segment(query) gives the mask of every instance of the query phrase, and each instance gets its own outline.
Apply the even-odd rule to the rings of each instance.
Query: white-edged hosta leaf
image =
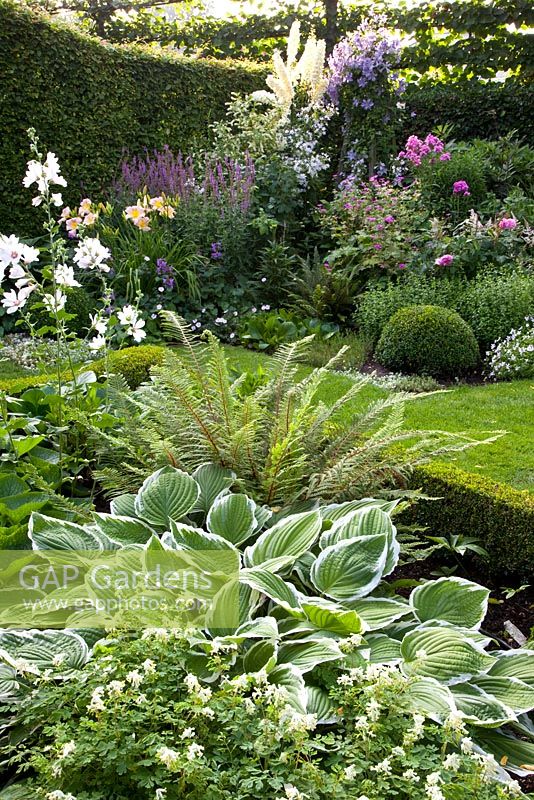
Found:
[[[311,578],[316,589],[334,599],[341,601],[351,601],[366,596],[375,588],[381,580],[387,557],[387,534],[372,536],[365,536],[347,540],[327,548],[320,553],[311,570]]]
[[[136,516],[135,505],[136,494],[123,494],[111,500],[110,506],[111,514],[119,516],[134,517]]]
[[[399,501],[389,501],[371,498],[364,498],[359,500],[349,501],[339,504],[330,504],[321,507],[321,514],[323,519],[336,521],[353,512],[375,507],[383,510],[389,512],[397,505]]]
[[[120,545],[137,544],[145,544],[155,532],[150,526],[137,518],[99,513],[93,515],[95,525],[98,530],[111,540]]]
[[[368,634],[365,637],[366,646],[370,648],[369,660],[373,663],[379,664],[394,663],[399,663],[401,659],[401,647],[399,641],[391,638],[384,634]]]
[[[213,533],[209,533],[199,528],[181,523],[171,521],[170,526],[170,532],[178,548],[194,551],[221,550],[231,550],[237,552],[235,547],[227,539]],[[162,541],[166,541],[167,534],[163,534]]]
[[[0,701],[15,697],[19,688],[19,683],[17,680],[17,673],[13,667],[4,663],[0,663]]]
[[[70,522],[43,515],[39,513],[33,513],[30,518],[28,532],[34,550],[104,550],[103,537],[95,530]]]
[[[415,588],[411,593],[410,602],[418,619],[422,622],[433,620],[442,620],[454,625],[477,630],[480,626],[487,612],[489,590],[477,584],[459,577],[452,576],[440,578],[434,581],[429,581]]]
[[[207,527],[210,532],[222,537],[237,546],[247,540],[256,528],[256,522],[255,513],[256,505],[254,501],[243,494],[228,494],[218,496],[213,503],[209,511],[207,519]]]
[[[294,587],[275,574],[259,568],[241,569],[239,577],[240,581],[255,590],[264,594],[272,600],[286,608],[300,611],[300,603],[298,594]]]
[[[296,667],[303,673],[310,671],[319,664],[329,661],[335,661],[343,659],[343,655],[336,641],[328,638],[321,638],[319,639],[285,643],[280,646],[278,656],[278,665],[290,664]]]
[[[500,730],[490,729],[476,730],[475,740],[485,751],[493,754],[497,762],[516,775],[525,776],[534,774],[534,743],[518,739]]]
[[[9,664],[13,666],[16,661],[20,659],[34,666],[41,672],[47,669],[51,669],[64,675],[84,666],[89,656],[88,647],[84,640],[73,631],[59,630],[31,630],[14,632],[0,631],[0,656]]]
[[[534,688],[515,678],[500,676],[494,676],[490,674],[476,677],[470,682],[474,685],[478,687],[488,694],[494,697],[503,704],[510,708],[517,714],[527,713],[534,709]]]
[[[244,556],[246,565],[251,567],[260,566],[273,559],[281,557],[290,557],[294,561],[304,554],[313,546],[321,530],[321,517],[319,511],[311,511],[285,517],[261,534],[253,545],[247,548]]]
[[[27,781],[21,781],[7,786],[0,791],[0,800],[37,800],[38,796],[37,791],[33,789]]]
[[[511,721],[516,717],[512,711],[501,703],[494,697],[489,695],[476,685],[467,683],[452,685],[451,690],[457,709],[464,714],[466,721],[482,726],[495,727]]]
[[[309,686],[307,689],[307,714],[314,714],[317,718],[318,724],[333,724],[339,721],[339,716],[336,712],[336,709],[333,702],[330,698],[328,692],[323,688],[315,686]]]
[[[401,666],[406,675],[418,675],[424,677],[432,677],[441,682],[450,685],[463,682],[480,673],[487,672],[495,662],[495,658],[482,650],[475,642],[453,628],[447,627],[422,627],[405,634],[401,644],[401,652],[403,659]]]
[[[357,634],[362,632],[363,628],[361,619],[355,611],[345,609],[327,601],[316,598],[302,598],[301,603],[302,609],[309,621],[318,628],[332,632],[344,637],[353,634]]]
[[[451,690],[435,679],[426,677],[427,678],[418,678],[410,682],[400,698],[400,703],[412,713],[422,713],[426,716],[436,721],[443,721],[456,709]]]
[[[499,651],[492,654],[498,657],[496,662],[489,671],[489,675],[496,676],[513,677],[522,681],[532,687],[534,687],[534,650],[521,649],[519,650]]]
[[[301,714],[306,713],[307,694],[303,675],[297,667],[291,664],[288,664],[276,666],[268,675],[268,683],[282,687],[287,697],[287,702]]]
[[[167,528],[170,520],[178,521],[194,508],[200,494],[200,487],[196,481],[186,473],[171,466],[166,466],[152,474],[144,482],[136,496],[135,505],[136,516],[155,526]]]
[[[368,597],[349,602],[346,605],[357,612],[369,630],[377,630],[388,626],[393,622],[400,618],[413,615],[413,611],[409,604],[398,599],[389,598]]]
[[[276,665],[277,661],[277,645],[275,641],[269,640],[261,640],[254,643],[247,651],[243,659],[243,665],[244,671],[248,673],[253,672],[257,672],[264,668],[268,672],[272,670]]]
[[[248,621],[242,624],[236,631],[235,636],[245,639],[256,638],[269,638],[274,639],[278,638],[278,627],[276,619],[270,615],[263,617],[259,617],[253,620]]]
[[[354,538],[358,535],[359,521],[363,510],[355,510],[334,521],[330,528],[327,528],[321,535],[319,543],[322,550],[337,544],[338,542]]]
[[[255,530],[258,531],[265,526],[272,516],[273,511],[267,506],[256,506],[255,513],[255,517],[256,523]]]
[[[200,487],[200,495],[195,505],[195,511],[201,511],[207,514],[215,500],[221,493],[228,490],[235,481],[236,476],[234,472],[215,463],[209,462],[201,465],[192,473],[192,478],[197,482]]]

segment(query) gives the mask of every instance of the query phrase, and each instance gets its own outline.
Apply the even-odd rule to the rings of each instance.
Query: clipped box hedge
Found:
[[[410,520],[428,528],[428,533],[441,536],[455,534],[479,537],[490,556],[490,570],[495,574],[504,575],[508,574],[531,579],[534,562],[534,496],[527,491],[521,491],[488,478],[468,473],[454,466],[440,463],[432,463],[415,469],[411,483],[413,488],[422,488],[426,495],[443,499],[428,501],[419,501],[407,514]]]
[[[27,128],[34,126],[44,146],[56,153],[69,186],[63,193],[66,203],[76,204],[82,196],[93,195],[99,199],[113,181],[124,149],[134,153],[168,144],[174,149],[186,151],[209,138],[211,123],[224,116],[226,104],[234,92],[247,93],[263,86],[266,69],[241,62],[196,60],[140,46],[113,46],[79,33],[62,23],[51,22],[48,16],[33,13],[7,0],[0,0],[0,196],[1,233],[40,234],[39,216],[31,206],[32,192],[21,187],[28,155]]]

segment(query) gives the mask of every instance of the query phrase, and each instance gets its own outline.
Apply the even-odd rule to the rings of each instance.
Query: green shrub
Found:
[[[101,359],[93,363],[90,368],[99,376],[103,376],[106,372],[106,366],[110,374],[120,374],[131,389],[135,389],[149,379],[151,366],[162,364],[165,348],[154,345],[143,345],[112,352],[108,356],[106,365],[106,359]]]
[[[498,275],[490,273],[482,274],[469,284],[456,303],[456,310],[471,327],[484,354],[493,342],[507,335],[512,329],[520,326],[525,318],[534,312],[534,276],[522,274],[518,272]]]
[[[69,331],[82,337],[86,336],[91,324],[89,315],[95,311],[95,301],[83,287],[73,287],[68,289],[65,311],[74,317],[66,323]],[[50,326],[54,324],[51,315],[44,308],[32,310],[31,317],[32,323],[36,330],[44,326]]]
[[[453,150],[451,160],[438,162],[418,171],[418,175],[421,181],[421,191],[423,200],[427,203],[432,215],[444,215],[451,214],[459,220],[467,216],[471,208],[476,208],[486,199],[487,189],[484,174],[484,161],[473,151],[465,151]],[[453,194],[453,184],[459,181],[466,181],[469,187],[469,195]]]
[[[354,320],[359,330],[367,336],[373,344],[377,342],[386,323],[396,311],[406,306],[430,304],[454,308],[456,301],[465,284],[444,279],[423,277],[411,274],[396,283],[390,282],[384,287],[370,289],[360,296]]]
[[[111,184],[124,150],[134,154],[168,144],[175,150],[187,150],[209,138],[211,122],[224,117],[232,92],[246,93],[263,87],[264,71],[251,65],[190,59],[137,46],[121,47],[106,45],[61,23],[52,23],[44,14],[35,14],[7,0],[0,0],[0,73],[2,80],[0,99],[0,140],[2,144],[2,167],[0,177],[0,206],[3,232],[29,235],[40,233],[31,204],[31,194],[21,186],[28,153],[26,130],[33,125],[44,144],[57,154],[69,186],[63,193],[65,202],[75,206],[83,195],[99,194]]]
[[[438,377],[454,377],[465,373],[476,366],[479,354],[477,343],[472,331],[460,316],[453,311],[438,306],[426,305],[407,307],[396,312],[384,328],[375,352],[375,356],[378,362],[392,370],[410,373],[427,374]]]
[[[481,539],[490,556],[490,569],[500,577],[504,574],[514,574],[529,578],[534,557],[534,497],[526,491],[520,491],[488,478],[468,473],[450,465],[433,463],[417,467],[414,472],[411,484],[413,488],[422,488],[426,495],[442,498],[436,501],[421,501],[408,512],[406,519],[428,527],[428,533],[441,536],[445,531],[450,534],[472,535]]]
[[[49,383],[56,383],[57,377],[56,373],[40,373],[38,374],[28,375],[12,378],[4,378],[0,377],[0,391],[5,391],[7,395],[18,396],[28,389],[44,386]],[[62,375],[65,381],[72,380],[72,374],[67,372]]]

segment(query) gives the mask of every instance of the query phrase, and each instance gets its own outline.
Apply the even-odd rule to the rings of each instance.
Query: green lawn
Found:
[[[408,403],[406,409],[406,427],[413,429],[439,429],[457,432],[481,433],[502,430],[507,432],[503,437],[491,444],[473,448],[461,453],[451,455],[449,459],[463,469],[508,483],[519,489],[528,489],[534,493],[534,382],[527,380],[475,386],[463,385],[429,397],[417,397]],[[335,401],[350,385],[351,379],[344,375],[333,374],[324,384],[319,393],[320,399],[327,403]],[[265,356],[237,348],[227,348],[233,363],[241,369],[255,369],[258,363],[268,361]],[[367,400],[384,396],[385,392],[373,386],[368,386],[362,392],[354,408]],[[349,407],[347,417],[352,412]]]

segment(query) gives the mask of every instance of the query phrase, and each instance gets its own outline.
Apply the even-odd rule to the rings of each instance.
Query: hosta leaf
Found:
[[[178,548],[182,548],[195,551],[214,550],[229,550],[236,551],[235,547],[227,539],[213,533],[209,533],[199,528],[171,521],[170,526],[172,536],[175,544]],[[166,533],[161,539],[166,543]]]
[[[432,719],[438,721],[444,720],[455,710],[455,706],[452,694],[448,687],[442,685],[434,679],[430,678],[419,678],[409,683],[407,689],[402,694],[400,701],[401,705],[413,713],[422,713]]]
[[[62,675],[69,674],[72,670],[82,668],[89,656],[88,648],[84,640],[73,631],[51,630],[31,630],[22,632],[10,633],[4,631],[0,632],[0,653],[8,663],[18,659],[22,659],[37,667],[41,672],[47,669],[59,669]],[[58,665],[57,659],[61,659]]]
[[[22,494],[28,490],[28,485],[20,478],[14,474],[7,474],[0,476],[0,499],[4,499],[11,496]]]
[[[50,498],[46,493],[26,491],[18,495],[13,495],[0,499],[0,514],[8,518],[11,523],[16,524],[25,520],[34,512],[38,511],[46,505]]]
[[[110,506],[111,514],[119,516],[134,517],[136,516],[135,505],[136,494],[123,494],[111,500]]]
[[[493,727],[504,724],[514,719],[514,715],[512,711],[501,703],[494,697],[490,696],[477,686],[470,684],[464,683],[453,686],[451,690],[457,709],[463,713],[467,721],[477,725]]]
[[[331,504],[321,507],[321,514],[324,519],[335,521],[353,512],[375,507],[383,510],[389,512],[397,505],[399,501],[391,501],[369,498],[363,498],[363,499],[351,501],[339,504]]]
[[[320,553],[311,570],[311,578],[315,587],[321,592],[339,601],[350,601],[363,597],[371,592],[380,582],[387,559],[387,536],[383,534],[375,536],[365,536],[347,540],[327,548]]]
[[[26,781],[23,781],[6,787],[0,791],[0,796],[1,800],[36,800],[38,797],[37,790],[34,791]]]
[[[277,646],[275,641],[259,641],[254,643],[246,653],[243,660],[244,672],[257,672],[263,669],[270,671],[276,666],[277,660]]]
[[[125,516],[118,516],[106,514],[96,513],[93,515],[96,528],[111,540],[121,545],[136,544],[145,544],[155,532],[150,526],[140,520]]]
[[[373,634],[365,636],[365,641],[370,650],[369,660],[373,663],[381,664],[388,663],[398,663],[401,659],[401,649],[400,642],[383,634]]]
[[[453,628],[445,627],[428,627],[414,630],[406,634],[401,642],[402,668],[405,674],[432,677],[441,682],[449,685],[463,682],[480,673],[488,671],[496,659],[484,652],[476,643]]]
[[[361,619],[355,611],[347,610],[324,601],[318,600],[315,602],[301,600],[302,609],[308,620],[318,628],[336,633],[341,636],[348,636],[355,633],[360,633],[363,628]]]
[[[278,665],[290,664],[296,667],[303,673],[310,671],[319,664],[329,661],[341,660],[343,655],[336,641],[332,639],[324,638],[316,640],[309,640],[282,644],[279,649],[278,660]]]
[[[333,724],[339,721],[339,716],[336,712],[335,707],[326,690],[320,687],[311,686],[307,688],[307,713],[316,715],[318,724]]]
[[[459,577],[445,577],[434,581],[430,581],[414,589],[411,594],[410,603],[418,619],[422,622],[433,620],[443,620],[451,624],[467,628],[478,629],[486,614],[489,595],[489,590],[477,584]]]
[[[248,621],[244,623],[236,630],[235,637],[242,639],[259,638],[269,638],[274,639],[278,638],[278,627],[276,619],[270,616],[260,617],[253,620]]]
[[[300,713],[306,713],[307,693],[303,676],[299,669],[293,665],[284,665],[275,667],[268,675],[268,683],[282,687],[287,695],[287,702]]]
[[[266,595],[273,601],[291,609],[300,610],[300,604],[298,594],[292,585],[286,582],[276,574],[257,568],[252,569],[243,569],[240,573],[240,580],[251,588]]]
[[[207,519],[207,526],[209,531],[229,541],[236,546],[247,540],[256,528],[256,521],[255,514],[256,504],[244,494],[229,494],[217,497],[210,509]]]
[[[135,505],[136,515],[150,524],[155,526],[167,528],[170,520],[178,520],[185,516],[195,505],[200,494],[200,487],[193,478],[180,470],[167,466],[157,471],[147,478],[136,496]]]
[[[492,654],[498,657],[496,662],[489,671],[489,675],[496,676],[513,677],[522,681],[532,687],[534,687],[534,650],[521,649],[521,650],[500,651]]]
[[[16,695],[19,688],[19,684],[16,678],[17,674],[14,668],[4,663],[0,663],[0,700],[4,700],[8,698],[13,697]]]
[[[245,562],[249,567],[259,566],[269,561],[280,557],[297,559],[311,548],[319,535],[321,528],[321,519],[319,511],[314,511],[291,515],[281,520],[259,536],[254,545],[245,550]]]
[[[103,537],[98,531],[69,522],[46,516],[35,512],[30,518],[28,532],[34,550],[104,550]]]
[[[361,618],[369,630],[375,630],[386,627],[396,620],[413,614],[413,610],[407,603],[396,599],[368,597],[346,603],[350,608],[355,610]]]
[[[234,472],[219,465],[214,463],[206,463],[201,465],[193,472],[192,477],[200,487],[200,495],[195,506],[195,511],[200,510],[207,514],[216,498],[222,492],[229,489],[235,481],[236,476]]]
[[[519,714],[529,712],[534,708],[534,688],[515,678],[494,676],[490,674],[474,678],[471,683],[479,688]]]
[[[43,441],[45,437],[42,435],[25,435],[27,436],[11,437],[11,443],[19,458],[29,452]]]
[[[506,767],[506,769],[520,776],[530,775],[534,773],[534,744],[518,739],[499,730],[486,729],[476,731],[476,742],[488,752],[492,753],[499,764]]]
[[[323,550],[342,541],[354,538],[358,536],[359,522],[362,511],[354,511],[344,516],[333,522],[332,527],[321,534],[320,541],[320,546]]]

